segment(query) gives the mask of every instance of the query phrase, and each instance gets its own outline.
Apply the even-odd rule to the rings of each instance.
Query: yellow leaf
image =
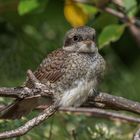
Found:
[[[66,0],[64,8],[64,13],[65,17],[70,24],[74,27],[78,26],[82,26],[86,24],[88,20],[88,14],[85,12],[84,11],[81,7],[81,6],[76,3],[75,3],[71,0]]]

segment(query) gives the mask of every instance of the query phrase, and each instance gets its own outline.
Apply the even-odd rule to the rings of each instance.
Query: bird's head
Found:
[[[98,50],[95,43],[95,36],[96,34],[94,29],[90,27],[84,26],[80,26],[82,27],[78,27],[71,29],[66,33],[64,41],[63,49],[66,51],[74,52],[89,53],[94,53],[98,51]]]

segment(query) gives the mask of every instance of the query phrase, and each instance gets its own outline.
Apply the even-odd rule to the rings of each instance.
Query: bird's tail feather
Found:
[[[19,99],[15,100],[15,102],[9,105],[2,110],[0,112],[0,119],[20,119],[21,117],[26,115],[36,107],[37,107],[39,103],[39,98],[41,97],[36,96],[34,97],[30,97],[23,99]]]

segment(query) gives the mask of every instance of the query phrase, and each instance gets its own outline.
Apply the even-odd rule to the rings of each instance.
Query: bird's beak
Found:
[[[92,40],[87,40],[82,42],[88,46],[90,46],[94,43],[95,44]]]
[[[95,42],[94,42],[91,40],[85,40],[87,41],[82,41],[80,45],[78,46],[80,46],[78,50],[76,51],[81,52],[93,53],[98,51],[97,47],[96,46]]]

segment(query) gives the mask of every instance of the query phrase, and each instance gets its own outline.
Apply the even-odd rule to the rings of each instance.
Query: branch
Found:
[[[130,25],[132,24],[128,25],[129,29],[129,30],[131,33],[131,34],[138,46],[140,46],[140,28],[138,26],[134,25]],[[139,23],[140,24],[140,20]],[[139,25],[139,26],[140,26],[140,25]]]
[[[37,86],[38,84],[36,83],[40,83],[36,77],[34,75],[30,69],[28,70],[27,71],[27,75],[29,80],[33,86],[34,87],[39,88]]]
[[[83,3],[91,5],[96,7],[102,11],[106,11],[105,12],[110,14],[122,20],[125,20],[129,18],[125,16],[127,15],[125,15],[121,12],[120,12],[108,7],[106,7],[106,3],[108,3],[108,1],[105,1],[107,2],[103,4],[105,5],[101,5],[101,6],[95,3],[93,2],[95,1],[81,0],[74,0],[74,2],[81,3]]]
[[[133,140],[140,140],[140,128],[139,128],[134,135]]]
[[[46,86],[38,81],[30,69],[29,71],[28,69],[27,74],[28,78],[31,83],[34,86],[31,89],[27,87],[24,86],[20,87],[11,88],[3,87],[0,88],[0,96],[3,97],[22,98],[20,99],[33,96],[40,95],[48,97],[51,95],[52,98],[51,92],[50,94]]]
[[[92,115],[96,117],[98,117],[110,119],[119,119],[121,121],[126,121],[134,123],[140,123],[140,119],[132,116],[130,116],[123,114],[118,113],[106,110],[103,110],[107,108],[99,109],[101,108],[95,108],[98,107],[99,107],[101,106],[97,106],[95,107],[93,108],[82,107],[78,108],[64,108],[62,107],[57,110],[59,111],[70,112],[81,113],[85,113],[85,114],[87,113],[88,115]],[[49,105],[40,105],[42,106],[38,106],[38,107],[34,109],[37,110],[43,110],[49,107],[47,106]],[[3,110],[5,107],[5,105],[0,105],[0,110]]]
[[[57,108],[55,105],[53,105],[49,107],[42,112],[36,117],[31,120],[30,120],[22,126],[17,129],[0,133],[0,139],[9,138],[11,138],[24,135],[25,134],[29,131],[34,127],[38,125],[46,119],[47,119],[51,116],[56,112]],[[135,123],[140,123],[140,119],[131,117],[130,116],[126,116],[121,114],[115,113],[109,111],[105,111],[101,109],[91,108],[93,109],[81,108],[59,108],[59,111],[63,111],[76,112],[76,113],[78,112],[87,113],[91,115],[93,115],[97,117],[100,117],[110,119],[119,119],[125,121],[127,121]],[[39,109],[43,109],[46,107],[44,106],[45,107],[41,106],[43,107]],[[137,140],[139,139],[135,139],[133,140]]]
[[[7,131],[0,133],[0,139],[12,138],[14,137],[21,136],[25,134],[29,131],[34,127],[38,125],[46,119],[50,117],[51,116],[56,112],[57,108],[55,105],[52,105],[46,109],[42,112],[36,117],[35,117],[31,120],[30,120],[27,122],[22,126],[14,130],[8,131]]]
[[[140,114],[140,103],[136,102],[120,97],[119,97],[102,92],[98,92],[100,93],[92,93],[94,94],[90,97],[88,99],[82,106],[88,106],[93,107],[95,106],[101,108],[109,108],[115,110],[123,110]],[[33,128],[33,127],[38,125],[39,124],[47,118],[52,115],[56,112],[57,108],[54,104],[46,109],[36,117],[29,121],[23,126],[22,126],[17,129],[0,133],[0,138],[8,138],[15,137],[23,135]],[[18,95],[20,97],[24,95],[24,97],[29,96],[33,96],[37,94],[41,96],[47,96],[47,94],[50,99],[50,96],[53,100],[53,96],[52,94],[48,94],[47,87],[44,85],[38,82],[38,81],[30,70],[29,69],[27,73],[29,79],[33,85],[33,87],[34,88],[30,89],[26,87],[19,88],[19,90],[25,91],[25,93],[23,92],[22,94],[18,92],[17,92],[16,88],[0,88],[0,91],[2,91],[7,94],[8,92],[8,98],[10,95],[13,96],[13,90],[15,90],[14,97],[16,94],[20,94],[20,96]],[[66,111],[79,111],[93,114],[96,116],[104,117],[109,118],[117,118],[125,120],[132,122],[135,122],[140,123],[140,120],[137,118],[130,117],[115,113],[101,110],[93,108],[92,110],[87,108],[85,109],[84,107],[81,111],[81,108],[75,110],[71,108],[70,108]],[[60,108],[60,110],[65,110],[65,111],[67,110],[63,108]],[[0,93],[0,96],[4,96],[4,94]]]
[[[24,98],[28,96],[32,96],[33,94],[33,91],[27,87],[23,86],[21,87],[11,88],[1,87],[0,90],[0,96],[5,97],[20,98]],[[31,71],[32,70],[28,70],[27,73],[28,77],[32,83],[33,84],[36,82],[38,82],[34,77]],[[35,93],[39,91],[37,90],[35,91],[34,92]]]
[[[29,87],[17,87],[13,88],[1,87],[0,90],[0,96],[3,97],[19,98],[21,98],[21,99],[26,97],[33,96],[37,95],[37,94],[39,91],[40,90],[36,88],[32,90],[32,89],[27,88]]]
[[[97,102],[105,104],[106,106],[115,108],[115,106],[117,110],[123,110],[135,113],[140,114],[140,103],[138,102],[132,101],[122,97],[118,97],[113,95],[108,94],[108,93],[101,92],[98,94],[94,95],[91,97],[89,97],[88,101],[92,103]]]
[[[24,88],[23,87],[19,88],[21,87],[17,88],[11,88],[1,87],[0,90],[0,96],[3,97],[8,97],[17,98],[21,98],[20,94],[21,96],[21,92],[22,94],[24,92]]]
[[[101,108],[106,108],[104,107],[111,109],[119,110],[123,110],[135,113],[140,114],[140,103],[138,102],[132,101],[122,97],[118,97],[113,95],[108,94],[108,93],[101,92],[98,94],[94,94],[90,97],[88,99],[82,106],[86,106],[95,107],[95,106]],[[46,94],[46,90],[41,86],[40,87],[42,91],[39,92],[39,88],[36,92],[36,90],[31,90],[29,94],[28,92],[28,96],[32,96],[38,94],[44,95],[44,91]],[[49,94],[45,96],[49,96],[48,97],[53,99],[53,95]],[[32,92],[34,91],[35,93]],[[11,93],[10,91],[9,93]],[[0,95],[1,97],[1,93]],[[18,94],[19,96],[19,93]]]
[[[59,111],[63,111],[74,112],[86,113],[96,117],[98,117],[110,119],[112,120],[113,119],[118,119],[122,121],[126,121],[136,123],[140,123],[140,119],[138,118],[134,118],[134,117],[118,113],[105,110],[101,109],[93,108],[60,108]]]
[[[124,16],[124,14],[113,9],[108,7],[102,8],[103,12],[104,10],[105,12],[110,14],[120,19],[121,19],[121,20],[126,22],[127,21],[128,23],[129,19],[125,14]]]
[[[140,118],[138,118],[130,116],[127,115],[127,117],[125,114],[121,114],[119,113],[106,110],[97,108],[87,108],[83,107],[77,108],[71,107],[67,108],[61,107],[57,110],[59,111],[68,112],[72,112],[77,114],[82,113],[93,116],[98,117],[105,118],[113,120],[114,119],[119,119],[121,121],[126,121],[134,123],[140,123]],[[35,109],[40,110],[44,109],[48,106],[45,105],[43,105],[38,107]]]

